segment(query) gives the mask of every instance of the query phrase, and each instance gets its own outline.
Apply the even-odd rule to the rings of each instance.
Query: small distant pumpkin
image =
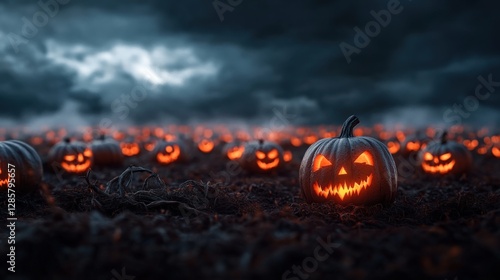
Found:
[[[198,140],[196,145],[197,145],[198,150],[202,152],[203,153],[211,153],[214,149],[217,144],[216,140],[212,138],[202,138]]]
[[[394,155],[395,154],[396,154],[400,151],[401,147],[401,145],[397,137],[392,137],[386,140],[386,145],[390,153]]]
[[[425,149],[423,149],[419,155],[422,169],[425,173],[433,175],[460,174],[468,171],[472,166],[472,156],[469,150],[464,145],[454,141],[449,141],[447,138],[447,133],[445,130],[438,141],[433,141],[428,144]]]
[[[120,143],[121,150],[123,155],[127,157],[131,157],[139,155],[141,151],[141,147],[140,147],[139,143],[132,138],[127,138],[129,139],[126,139]]]
[[[497,158],[500,158],[500,143],[497,143],[493,144],[490,150],[491,151],[491,155]]]
[[[322,139],[316,142],[308,148],[301,163],[299,174],[299,180],[302,192],[307,202],[333,202],[344,205],[348,204],[365,205],[392,202],[395,198],[397,190],[397,172],[394,160],[387,148],[383,143],[371,137],[364,136],[354,137],[353,132],[354,127],[360,122],[356,116],[351,116],[344,123],[339,137]]]
[[[403,156],[408,156],[412,154],[416,155],[420,152],[419,151],[425,148],[427,144],[431,139],[421,133],[417,133],[417,134],[407,137],[406,137],[405,141],[401,144],[400,151]]]
[[[267,172],[279,169],[283,164],[283,150],[281,146],[274,142],[267,141],[261,140],[257,141],[253,141],[246,144],[244,152],[240,160],[240,162],[243,168],[249,171],[261,173]]]
[[[245,145],[241,142],[237,141],[233,141],[228,143],[224,145],[223,150],[223,156],[230,160],[238,160],[242,157],[245,150]]]
[[[117,166],[123,164],[124,158],[120,145],[117,141],[111,138],[106,138],[103,134],[98,139],[93,141],[90,146],[92,151],[93,157],[93,161],[94,165],[99,166]]]
[[[285,150],[283,156],[284,162],[291,162],[293,158],[293,155],[291,151],[289,150]]]
[[[34,190],[41,184],[43,173],[43,169],[41,159],[34,149],[30,145],[18,140],[9,140],[0,142],[0,191],[5,191],[8,187],[10,178],[10,174],[15,174],[14,180],[11,180],[14,186],[13,190],[17,193],[26,193]]]
[[[171,164],[177,162],[184,162],[189,159],[188,152],[183,142],[175,140],[177,141],[158,141],[152,153],[152,160],[160,164],[165,165]]]
[[[62,142],[60,142],[51,148],[49,152],[48,159],[50,163],[56,163],[60,165],[62,169],[69,173],[77,174],[81,174],[87,172],[90,168],[92,164],[93,158],[92,152],[90,148],[85,143],[77,141],[73,141],[69,138],[65,138]]]

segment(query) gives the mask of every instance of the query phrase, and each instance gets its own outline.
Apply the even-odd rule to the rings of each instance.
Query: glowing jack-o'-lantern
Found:
[[[394,155],[400,151],[401,145],[398,140],[398,139],[394,137],[395,138],[389,138],[391,139],[387,140],[386,145],[390,153]]]
[[[128,141],[121,142],[120,145],[122,152],[123,155],[129,157],[135,156],[139,154],[141,150],[139,144],[133,140],[126,140]]]
[[[48,157],[50,162],[54,162],[60,164],[61,168],[67,172],[77,174],[83,173],[88,171],[92,164],[93,157],[91,149],[84,143],[76,141],[71,142],[69,138],[65,138],[64,141],[60,142],[53,147],[50,151]]]
[[[0,191],[7,190],[9,183],[13,183],[16,193],[24,193],[35,190],[41,183],[43,171],[41,159],[34,149],[24,142],[15,140],[6,141],[0,142]],[[11,174],[15,176],[14,178],[10,178]]]
[[[156,146],[152,153],[154,161],[158,163],[163,165],[167,165],[176,162],[181,162],[187,160],[186,150],[181,142],[177,141],[159,141]]]
[[[365,205],[379,203],[388,203],[394,200],[397,190],[397,177],[396,166],[393,158],[385,145],[376,139],[366,136],[354,137],[352,128],[360,122],[357,117],[351,116],[344,123],[339,137],[322,139],[310,146],[305,155],[300,166],[299,179],[302,192],[307,202],[325,202],[332,201],[343,205],[352,204]]]
[[[495,144],[497,145],[493,145],[491,149],[491,154],[495,157],[500,158],[500,144]]]
[[[236,160],[240,159],[243,155],[245,148],[243,144],[239,142],[230,142],[225,145],[223,149],[223,154],[227,159],[232,160]]]
[[[407,137],[405,141],[401,144],[400,151],[401,152],[403,156],[408,156],[412,154],[413,154],[417,155],[419,151],[425,148],[430,139],[426,136],[419,133],[419,134],[409,137]]]
[[[249,171],[258,172],[266,172],[278,169],[282,165],[283,161],[283,149],[277,143],[273,142],[266,142],[262,140],[247,143],[244,153],[240,160],[242,167]]]
[[[302,145],[302,140],[300,138],[296,137],[292,137],[290,138],[290,142],[294,147],[298,147]]]
[[[211,139],[203,138],[198,142],[197,146],[200,151],[204,153],[208,153],[212,152],[215,146],[215,141]]]
[[[472,165],[472,157],[468,149],[463,145],[456,142],[447,140],[447,131],[443,132],[439,141],[430,142],[425,149],[423,149],[419,155],[423,171],[429,174],[443,175],[448,174],[459,174],[468,171]]]
[[[144,143],[143,144],[144,149],[149,152],[152,152],[154,149],[156,145],[156,141],[152,140],[153,141],[148,141]]]
[[[478,146],[479,145],[479,141],[476,139],[465,139],[464,141],[463,139],[463,143],[467,148],[467,149],[471,151],[475,150]]]

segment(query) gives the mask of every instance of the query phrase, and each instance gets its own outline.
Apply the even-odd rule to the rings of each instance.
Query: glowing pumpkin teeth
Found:
[[[442,164],[434,166],[428,165],[428,164],[424,162],[422,165],[423,169],[428,172],[433,173],[439,173],[443,174],[447,173],[452,170],[455,164],[455,162],[454,160],[447,164]]]
[[[338,195],[342,201],[347,195],[351,196],[354,194],[360,195],[361,190],[366,188],[371,185],[373,177],[371,173],[366,179],[360,182],[356,182],[350,187],[345,181],[342,185],[342,182],[335,186],[330,185],[324,188],[323,188],[316,182],[314,183],[313,188],[315,192],[318,196],[322,196],[326,198],[330,196]]]

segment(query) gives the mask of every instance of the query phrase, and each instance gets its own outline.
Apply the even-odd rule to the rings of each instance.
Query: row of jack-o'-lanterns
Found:
[[[123,164],[125,157],[131,157],[139,155],[141,150],[141,146],[138,142],[130,141],[120,143],[113,139],[102,137],[100,139],[92,141],[90,145],[79,141],[72,141],[68,138],[53,146],[48,155],[48,162],[57,164],[64,170],[69,173],[79,174],[87,172],[93,166],[114,166]],[[287,162],[292,161],[292,155],[290,151],[284,151],[277,143],[260,140],[245,143],[239,142],[232,142],[225,144],[222,150],[225,158],[229,160],[238,160],[244,168],[250,171],[259,172],[266,172],[275,170],[281,167]],[[148,148],[147,158],[161,165],[167,165],[178,162],[180,163],[189,161],[192,154],[189,147],[184,141],[169,137],[170,140],[152,141],[144,144],[143,146]],[[209,150],[204,147],[208,144],[204,143],[202,147],[199,143],[197,146],[200,152],[205,153],[209,153],[213,151],[213,147]],[[211,145],[215,145],[212,141]]]
[[[247,142],[253,139],[262,139],[277,143],[285,149],[306,148],[319,139],[336,137],[341,132],[338,126],[322,126],[310,128],[303,127],[293,128],[295,127],[282,128],[278,131],[267,130],[261,127],[249,127],[245,129],[228,127],[223,125],[207,126],[200,125],[196,126],[169,125],[165,127],[131,127],[117,131],[101,130],[99,134],[109,135],[120,143],[124,156],[136,156],[144,150],[151,152],[154,147],[154,143],[148,139],[164,139],[168,141],[175,135],[181,135],[184,142],[188,143],[192,142],[196,143],[197,149],[203,152],[208,153],[224,143],[237,142]],[[372,127],[358,127],[353,130],[353,136],[370,136],[376,138],[385,143],[391,153],[405,156],[421,151],[429,141],[436,137],[437,130],[431,127],[415,131],[411,129],[389,129],[377,123]],[[449,129],[449,138],[464,145],[471,151],[480,155],[486,155],[500,157],[500,136],[492,134],[488,129],[482,128],[476,131],[460,126],[454,126]],[[5,129],[0,129],[0,140],[9,139],[22,139],[37,148],[42,145],[47,144],[51,146],[61,141],[67,136],[89,143],[94,139],[95,129],[88,127],[77,133],[70,133],[65,129],[50,130],[47,127],[43,133],[33,136],[27,131],[13,131],[8,136]]]
[[[355,127],[359,122],[358,117],[352,116],[346,120],[338,137],[320,139],[309,146],[301,162],[299,173],[299,181],[303,195],[308,202],[320,202],[333,201],[340,204],[357,204],[362,205],[378,203],[389,203],[394,200],[397,190],[397,171],[395,161],[387,145],[371,136],[355,136]],[[71,173],[85,172],[94,163],[105,165],[117,164],[123,160],[124,147],[115,140],[102,138],[88,145],[82,142],[65,140],[53,146],[49,154],[50,161],[59,163],[62,168]],[[472,158],[469,149],[461,143],[449,141],[447,133],[442,133],[439,139],[427,142],[423,149],[421,140],[418,145],[420,163],[424,172],[435,175],[458,174],[468,171],[472,165]],[[286,154],[278,143],[260,140],[247,142],[243,145],[235,141],[227,144],[223,147],[224,155],[231,160],[238,160],[244,169],[260,172],[274,170],[280,167],[285,160]],[[1,171],[7,170],[6,163],[12,163],[20,167],[16,174],[30,174],[29,178],[15,178],[22,184],[41,180],[41,163],[39,157],[30,146],[18,141],[7,141],[0,144],[0,157]],[[183,140],[167,138],[156,142],[151,148],[152,159],[161,164],[166,164],[187,159],[188,152]],[[207,141],[214,135],[202,134],[196,143],[200,152],[211,152],[216,144]],[[0,172],[0,183],[4,185],[9,181]],[[126,151],[133,150],[133,146],[126,146]],[[409,143],[416,140],[404,139]]]
[[[486,136],[482,138],[476,137],[472,134],[467,134],[468,136],[461,135],[449,136],[448,137],[455,142],[459,143],[471,152],[483,156],[488,156],[500,158],[500,136],[495,135],[491,136]],[[391,154],[396,155],[401,155],[406,157],[414,153],[418,153],[425,149],[428,144],[433,139],[426,136],[418,135],[412,135],[412,136],[400,138],[394,136],[386,140],[385,143]]]

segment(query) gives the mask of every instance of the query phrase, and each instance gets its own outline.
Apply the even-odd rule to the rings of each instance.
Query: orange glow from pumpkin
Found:
[[[10,177],[9,173],[7,173],[7,178],[5,179],[0,179],[0,188],[4,186],[7,186],[9,181]],[[0,175],[2,174],[2,170],[0,167]]]
[[[370,174],[366,179],[359,182],[350,183],[344,182],[344,184],[341,183],[334,185],[331,184],[325,187],[321,187],[316,181],[313,185],[313,189],[316,195],[325,197],[326,198],[337,195],[342,201],[347,196],[351,196],[355,194],[360,195],[361,191],[372,185],[373,174]]]
[[[82,173],[86,171],[90,168],[91,164],[91,159],[92,153],[90,149],[86,149],[83,153],[81,153],[70,155],[65,155],[63,158],[63,162],[61,162],[61,167],[66,171],[70,173]]]
[[[161,152],[157,153],[156,158],[158,162],[164,164],[168,164],[173,162],[179,159],[181,153],[180,149],[178,145],[169,145],[165,147],[165,151],[166,153]]]
[[[244,146],[235,146],[228,149],[227,153],[227,157],[231,160],[235,160],[241,158],[241,157],[243,154],[245,149]]]
[[[455,160],[452,160],[452,161],[446,164],[433,165],[433,166],[430,165],[425,162],[422,163],[422,167],[425,172],[431,173],[435,174],[436,173],[444,174],[450,172],[453,168],[455,164]],[[436,163],[436,161],[433,162]]]
[[[138,144],[136,143],[122,143],[120,144],[123,155],[127,156],[129,157],[134,156],[140,153],[140,148]]]
[[[467,139],[463,141],[463,143],[467,148],[467,149],[472,151],[473,150],[479,145],[479,144],[478,140],[475,139],[471,140]]]
[[[405,133],[403,131],[399,131],[399,129],[396,133],[396,137],[400,143],[403,143],[406,138]]]
[[[320,154],[319,154],[315,157],[312,168],[313,172],[315,172],[324,167],[333,165],[332,164],[332,163],[322,155]]]
[[[317,137],[314,135],[309,135],[305,137],[304,138],[304,143],[308,144],[309,145],[310,145],[316,142],[317,141]]]
[[[34,136],[36,137],[31,138],[31,144],[34,145],[39,145],[43,143],[43,138],[38,136]]]
[[[267,153],[267,154],[261,151],[256,151],[255,156],[256,154],[257,160],[257,165],[260,169],[265,170],[276,168],[279,164],[280,158],[279,160],[279,155],[278,150],[274,149]],[[274,160],[270,162],[264,162],[263,160],[267,158],[266,157],[271,160]]]
[[[391,141],[387,143],[387,145],[388,149],[391,154],[396,154],[400,149],[400,144],[397,142],[396,142]]]
[[[493,155],[498,158],[500,158],[500,148],[499,148],[495,146],[491,148],[492,155]]]
[[[231,134],[227,133],[225,135],[224,133],[221,137],[221,140],[224,142],[228,143],[233,141],[233,136]]]
[[[355,163],[362,164],[366,164],[372,166],[374,165],[373,158],[371,154],[368,152],[366,151],[364,152],[358,156],[354,162]]]
[[[487,152],[487,147],[481,147],[477,149],[477,153],[481,155],[485,155]]]
[[[420,143],[416,142],[411,142],[411,141],[407,143],[406,148],[409,151],[417,151],[419,150],[421,146]]]
[[[293,137],[290,139],[290,143],[295,147],[297,147],[301,146],[302,142],[298,137]]]
[[[154,150],[156,144],[152,142],[150,143],[146,143],[144,146],[145,149],[150,152]]]
[[[205,153],[209,153],[210,152],[214,149],[215,145],[213,141],[206,139],[202,139],[198,144],[198,148],[201,152]]]
[[[289,162],[291,161],[293,156],[291,152],[292,151],[285,151],[283,157],[283,158],[285,162]]]

